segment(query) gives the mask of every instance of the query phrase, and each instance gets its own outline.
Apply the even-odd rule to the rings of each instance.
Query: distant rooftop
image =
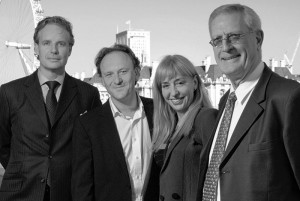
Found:
[[[286,67],[274,67],[274,72],[281,76],[289,79],[294,79],[295,81],[296,77],[292,74],[291,74],[290,70]]]
[[[205,66],[195,66],[195,68],[197,72],[200,76],[202,78],[204,78],[206,73],[205,72]]]
[[[209,78],[213,81],[214,81],[218,78],[222,77],[223,75],[223,74],[217,64],[214,64],[210,65],[210,66],[207,72],[207,78]]]
[[[138,79],[150,79],[152,70],[152,67],[147,66],[143,66],[145,67],[142,67],[140,74],[140,78]]]
[[[86,78],[85,77],[83,81],[89,83],[89,84],[98,83],[102,83],[101,80],[101,79],[98,73],[95,73],[93,77]]]

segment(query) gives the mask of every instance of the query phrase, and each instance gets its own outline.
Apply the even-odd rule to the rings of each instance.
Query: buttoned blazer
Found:
[[[193,201],[196,199],[197,183],[198,183],[199,165],[200,153],[204,144],[208,141],[210,135],[211,135],[215,122],[217,114],[217,110],[210,108],[201,108],[195,118],[193,127],[188,136],[179,136],[174,139],[167,150],[165,158],[160,174],[160,201],[171,201],[176,200]]]
[[[3,179],[0,190],[0,201],[33,201],[43,200],[48,168],[51,176],[51,201],[67,201],[71,200],[71,143],[73,126],[75,118],[85,111],[97,106],[101,105],[98,90],[94,87],[70,76],[66,73],[58,104],[54,125],[49,129],[46,109],[41,89],[36,71],[29,76],[1,85],[0,91],[0,161],[6,170]]]
[[[300,200],[300,126],[299,122],[300,118],[300,84],[294,81],[281,77],[273,72],[265,65],[262,75],[254,89],[244,110],[240,118],[229,142],[219,168],[220,175],[221,201],[288,201],[293,201]],[[209,154],[214,135],[205,148],[201,160],[201,164],[199,181],[198,200],[201,200],[202,193],[202,189],[209,158]],[[228,91],[220,101],[220,111],[218,117],[219,121],[225,105],[229,92]]]
[[[73,151],[72,193],[73,197],[73,201],[127,201],[132,201],[132,188],[125,157],[117,128],[109,102],[107,101],[102,108],[98,108],[82,116],[78,119],[75,127],[74,128]],[[155,167],[151,169],[151,174],[144,200],[158,200],[158,178],[159,172],[155,171]],[[152,124],[153,108],[153,104],[152,99],[141,97],[148,123],[150,131],[152,134],[153,122]]]

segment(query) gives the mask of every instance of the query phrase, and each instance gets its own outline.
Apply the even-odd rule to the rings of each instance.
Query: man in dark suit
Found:
[[[261,61],[262,53],[263,33],[259,16],[249,7],[237,4],[231,4],[219,7],[212,12],[209,21],[209,28],[216,61],[222,72],[231,80],[232,88],[221,98],[219,106],[220,111],[214,133],[201,156],[201,161],[198,200],[237,201],[300,201],[300,125],[298,121],[300,117],[300,84],[294,81],[283,78],[273,72]]]
[[[102,48],[96,57],[95,63],[103,84],[110,95],[110,99],[104,104],[102,108],[98,108],[81,116],[76,123],[74,128],[73,149],[72,194],[74,201],[119,201],[158,200],[159,178],[159,171],[152,162],[152,147],[151,143],[153,103],[151,99],[140,97],[135,90],[135,85],[138,80],[140,73],[140,62],[129,47],[122,45],[115,45],[108,48]]]
[[[98,91],[95,87],[69,76],[65,71],[65,66],[70,55],[74,42],[74,38],[72,32],[72,25],[62,17],[56,16],[45,18],[39,22],[35,30],[34,38],[35,46],[34,48],[40,62],[40,67],[32,75],[1,85],[0,91],[0,161],[5,169],[5,173],[0,190],[0,201],[71,201],[71,142],[74,119],[82,113],[95,107],[101,105]]]

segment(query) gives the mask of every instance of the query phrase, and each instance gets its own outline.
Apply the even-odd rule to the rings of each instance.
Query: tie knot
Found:
[[[47,81],[46,83],[50,90],[54,90],[61,84],[59,82],[55,81]]]
[[[232,92],[229,94],[228,101],[235,102],[237,99],[235,92]]]

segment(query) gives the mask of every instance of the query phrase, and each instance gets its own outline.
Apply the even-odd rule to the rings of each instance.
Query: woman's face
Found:
[[[180,75],[176,75],[176,77],[172,78],[167,77],[161,84],[162,94],[166,102],[177,112],[178,118],[181,118],[185,113],[188,109],[192,102],[194,98],[194,92],[197,88],[198,84],[196,77],[192,78],[185,76]]]

